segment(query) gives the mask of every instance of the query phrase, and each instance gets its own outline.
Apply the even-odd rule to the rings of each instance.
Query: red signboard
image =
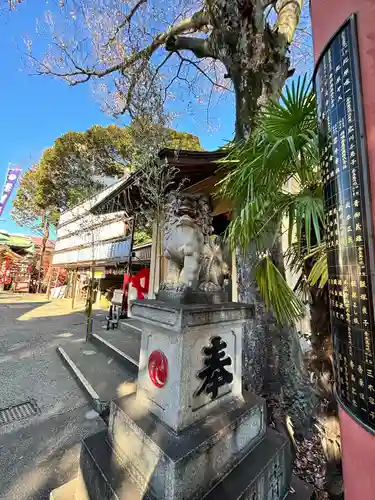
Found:
[[[11,261],[7,256],[2,264],[0,274],[0,284],[4,284],[7,285],[11,283],[11,272],[10,265]]]
[[[137,290],[137,298],[140,299],[144,299],[144,295],[148,293],[149,289],[150,273],[150,269],[148,268],[143,268],[136,274],[131,277],[131,283],[133,287]]]

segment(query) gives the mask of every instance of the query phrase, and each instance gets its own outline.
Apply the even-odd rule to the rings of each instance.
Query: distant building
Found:
[[[11,234],[4,230],[0,230],[0,287],[5,290],[10,289],[15,291],[26,292],[32,291],[32,280],[36,277],[39,261],[42,242],[42,238],[34,237],[18,234]],[[47,276],[52,260],[52,255],[54,248],[54,241],[47,241],[42,270],[42,276]]]
[[[139,269],[150,264],[151,245],[141,245],[132,259],[132,219],[114,203],[109,212],[103,215],[91,213],[91,209],[114,192],[123,181],[121,179],[86,201],[61,215],[57,229],[57,237],[53,256],[52,265],[55,269],[64,268],[68,270],[70,275],[69,283],[64,296],[71,296],[76,288],[73,276],[78,277],[78,287],[84,287],[93,270],[94,277],[98,282],[98,301],[103,293],[110,292],[116,288],[123,288],[124,275],[129,272],[129,265],[132,261],[132,269]]]

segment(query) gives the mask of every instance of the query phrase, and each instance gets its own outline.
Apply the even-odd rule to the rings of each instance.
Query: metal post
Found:
[[[43,265],[44,257],[46,249],[47,242],[49,237],[49,228],[48,217],[45,209],[42,216],[43,230],[42,245],[41,243],[40,253],[39,264],[37,284],[37,288],[36,292],[40,294],[42,275],[44,270]]]

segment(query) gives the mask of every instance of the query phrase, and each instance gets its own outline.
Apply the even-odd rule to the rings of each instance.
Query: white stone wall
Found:
[[[128,229],[125,212],[119,212],[103,215],[95,215],[89,211],[107,195],[117,187],[117,182],[94,197],[77,206],[61,215],[57,232],[57,237],[52,265],[58,265],[116,260],[121,261],[125,260],[129,257],[131,249],[131,236]]]

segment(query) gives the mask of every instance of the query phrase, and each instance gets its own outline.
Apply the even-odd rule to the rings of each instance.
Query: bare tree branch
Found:
[[[23,0],[7,0],[8,5],[10,9],[11,10],[17,9],[16,8],[18,3],[19,4],[23,2]]]
[[[197,31],[209,23],[206,11],[202,10],[195,13],[189,18],[182,20],[177,24],[158,34],[150,44],[144,48],[126,57],[120,62],[102,70],[88,69],[80,68],[78,65],[74,64],[75,71],[67,72],[57,72],[50,70],[46,71],[43,69],[37,73],[42,75],[47,74],[63,78],[85,76],[84,80],[77,80],[70,83],[73,85],[86,81],[91,77],[102,78],[112,73],[119,71],[123,72],[129,67],[133,65],[138,61],[143,60],[149,60],[155,51],[166,43],[170,38],[186,32]]]
[[[153,76],[152,77],[149,86],[149,91],[154,85],[155,81],[158,76],[161,69],[167,62],[172,56],[173,54],[171,51],[156,68],[156,69]]]
[[[180,74],[184,62],[181,58],[176,75],[174,76],[166,87],[165,90],[165,101],[167,98],[167,94],[169,90],[175,81],[180,78]]]
[[[248,135],[252,127],[252,118],[257,110],[270,96],[278,93],[291,71],[291,64],[295,64],[295,49],[289,47],[292,39],[302,57],[311,53],[304,43],[308,34],[296,32],[296,25],[305,26],[301,8],[304,0],[165,0],[161,3],[150,0],[108,0],[97,2],[89,0],[65,0],[64,8],[57,12],[47,11],[43,25],[47,28],[48,46],[38,58],[39,43],[32,52],[32,40],[25,40],[31,58],[36,64],[38,74],[58,76],[74,86],[92,80],[96,99],[100,99],[105,110],[115,116],[127,113],[134,119],[144,112],[150,119],[172,120],[177,112],[175,106],[166,106],[166,101],[184,103],[188,113],[196,113],[195,106],[207,101],[215,107],[224,95],[223,90],[235,90],[236,116],[242,116],[235,128]],[[38,35],[42,34],[38,23]]]
[[[214,50],[211,43],[209,38],[198,38],[187,36],[172,36],[166,40],[166,50],[171,51],[188,50],[192,52],[196,57],[201,58],[209,57],[213,58],[217,58],[217,55]]]
[[[125,26],[130,24],[133,17],[141,6],[147,3],[148,0],[139,0],[134,6],[126,17],[124,21],[118,25],[113,36],[109,39],[108,44],[113,43],[116,39],[116,38],[119,33]]]
[[[210,82],[213,87],[216,87],[226,91],[231,90],[227,87],[222,85],[215,81],[200,67],[198,63],[195,62],[188,58],[184,57],[178,52],[177,53],[182,63],[186,62],[187,63],[195,67],[199,73],[200,73]]]
[[[262,5],[263,9],[266,9],[271,6],[276,4],[277,0],[261,0]]]
[[[131,109],[131,105],[133,98],[133,93],[135,88],[138,83],[138,79],[148,63],[147,59],[140,67],[138,71],[133,74],[127,91],[126,96],[125,106],[114,115],[118,116],[125,113],[125,112],[129,112],[130,117],[134,120],[135,116]],[[122,93],[119,83],[115,81],[115,86],[120,94]],[[156,79],[156,74],[155,77]]]

